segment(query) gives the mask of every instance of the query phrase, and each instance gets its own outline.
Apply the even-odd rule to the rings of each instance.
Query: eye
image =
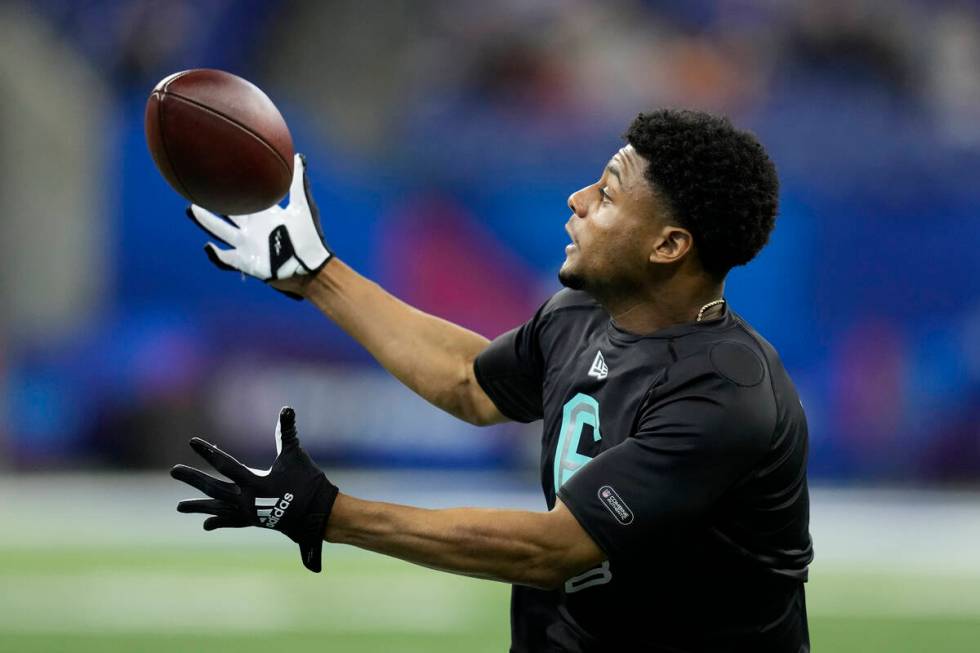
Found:
[[[611,199],[608,193],[607,192],[606,187],[600,187],[599,190],[600,195],[601,199],[603,202],[608,201]]]

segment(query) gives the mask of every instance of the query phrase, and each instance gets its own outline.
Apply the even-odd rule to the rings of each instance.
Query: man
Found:
[[[180,511],[211,513],[204,527],[259,525],[280,529],[300,544],[306,566],[318,571],[321,540],[346,543],[441,570],[512,583],[512,651],[809,651],[803,582],[812,557],[806,476],[807,428],[799,398],[774,349],[725,304],[723,289],[726,272],[751,260],[768,240],[776,214],[778,183],[773,164],[755,138],[708,114],[684,111],[659,111],[637,117],[598,180],[570,196],[569,243],[559,277],[564,286],[525,324],[493,341],[407,306],[335,259],[319,233],[318,212],[302,183],[305,162],[299,158],[289,207],[233,218],[235,227],[195,206],[190,217],[233,249],[205,248],[215,263],[265,279],[282,292],[308,299],[368,349],[398,379],[438,407],[473,424],[543,420],[541,478],[549,512],[463,509],[428,510],[364,501],[339,493],[299,448],[292,410],[284,409],[279,423],[280,454],[270,471],[255,473],[206,442],[194,440],[192,446],[235,483],[222,482],[180,465],[172,473],[215,498],[181,503]]]

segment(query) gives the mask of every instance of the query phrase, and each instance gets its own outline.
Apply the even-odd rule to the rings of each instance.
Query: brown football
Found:
[[[172,74],[160,81],[150,94],[146,107],[145,126],[148,147],[159,170],[173,188],[187,199],[216,213],[232,215],[251,213],[270,207],[284,197],[290,185],[293,169],[293,144],[288,128],[281,114],[266,94],[247,80],[221,70],[195,69]]]

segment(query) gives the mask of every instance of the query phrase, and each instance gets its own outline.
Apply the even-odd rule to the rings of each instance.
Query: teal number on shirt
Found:
[[[586,425],[592,425],[594,442],[601,439],[598,402],[592,397],[579,392],[563,406],[563,419],[554,459],[554,486],[556,494],[562,485],[590,461],[591,457],[578,453],[581,436]]]
[[[556,494],[564,483],[587,464],[593,458],[578,453],[581,437],[586,425],[592,425],[593,440],[597,442],[601,439],[598,402],[592,397],[579,392],[563,406],[563,418],[554,459],[554,485]],[[610,582],[612,577],[608,561],[604,561],[600,566],[567,580],[565,584],[565,593],[571,593]]]

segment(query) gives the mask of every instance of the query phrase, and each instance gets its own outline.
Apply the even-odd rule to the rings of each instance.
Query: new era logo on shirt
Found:
[[[608,375],[608,368],[601,351],[598,351],[589,371],[588,375],[603,381]]]

